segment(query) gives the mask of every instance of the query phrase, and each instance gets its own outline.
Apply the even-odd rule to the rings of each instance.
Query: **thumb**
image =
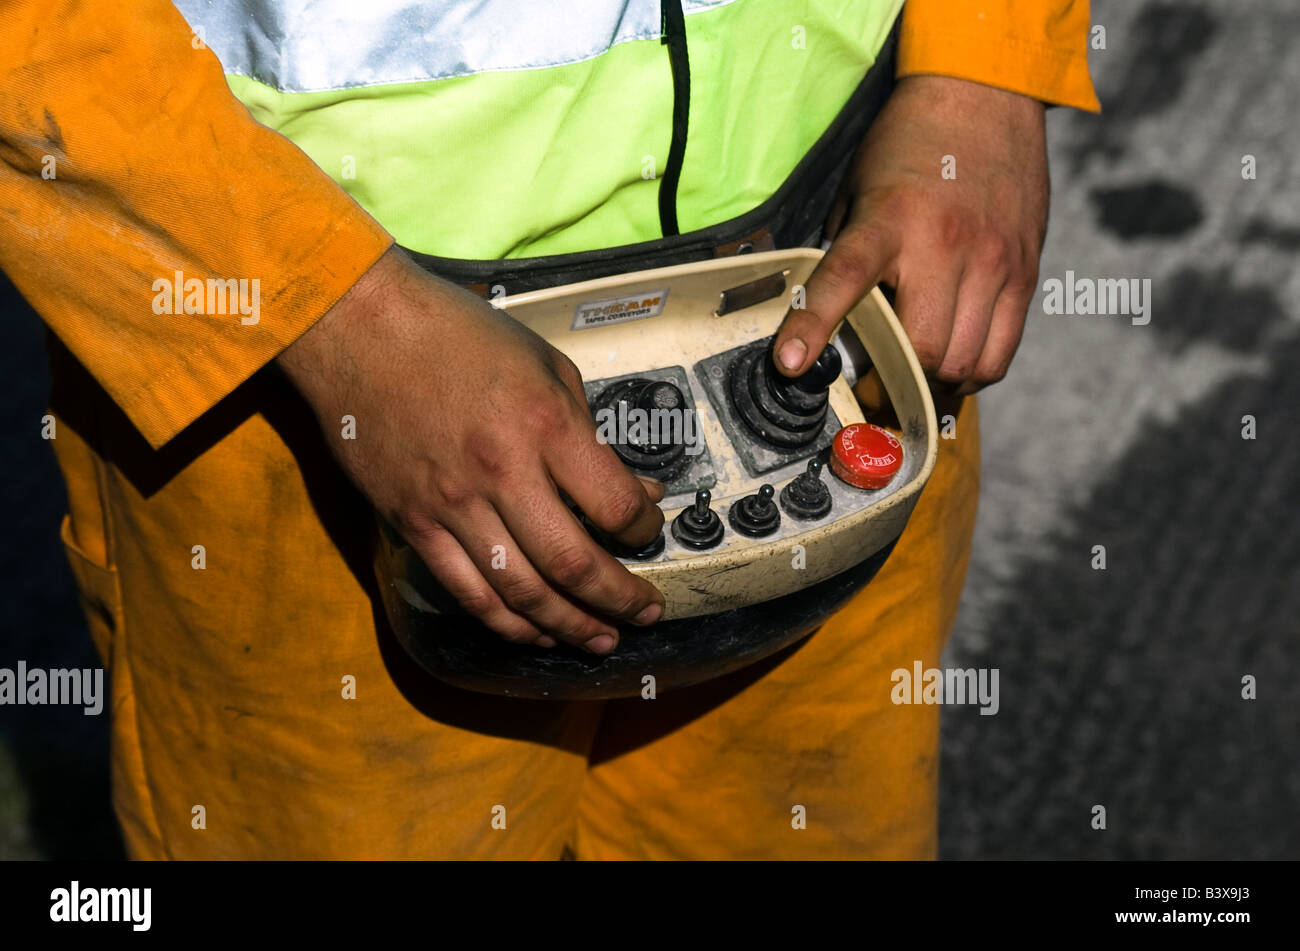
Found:
[[[794,377],[807,371],[828,342],[834,329],[848,312],[871,290],[898,252],[899,240],[894,229],[880,222],[849,223],[835,240],[806,283],[804,307],[790,309],[776,335],[774,350],[777,367],[785,376]]]

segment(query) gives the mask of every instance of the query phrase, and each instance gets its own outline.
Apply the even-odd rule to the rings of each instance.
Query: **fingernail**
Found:
[[[603,634],[592,638],[583,645],[584,649],[596,654],[602,654],[607,653],[612,650],[616,642],[614,636],[607,634]]]
[[[650,495],[658,492],[662,493],[666,491],[666,487],[664,483],[658,480],[649,477],[637,476]]]
[[[534,644],[541,647],[548,648],[554,648],[557,644],[556,640],[547,635],[540,635],[535,639]]]
[[[788,370],[795,370],[801,365],[807,353],[807,346],[800,338],[792,338],[782,345],[779,354],[780,363]]]
[[[663,610],[662,605],[654,601],[635,616],[633,623],[640,625],[648,625],[654,623],[661,617]]]

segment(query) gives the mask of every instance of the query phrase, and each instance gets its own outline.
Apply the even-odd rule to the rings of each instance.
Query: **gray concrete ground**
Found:
[[[1299,4],[1265,0],[1161,3],[1097,0],[1092,20],[1106,27],[1106,49],[1092,52],[1092,72],[1106,113],[1100,118],[1059,111],[1050,116],[1054,181],[1052,224],[1039,278],[1134,277],[1152,280],[1152,321],[1044,314],[1039,294],[1011,375],[982,398],[984,473],[974,558],[946,665],[1000,668],[1001,712],[983,718],[972,708],[945,709],[940,848],[946,857],[1276,858],[1300,856],[1300,638],[1300,445],[1297,441],[1300,341],[1296,252],[1300,247]],[[1258,700],[1241,700],[1242,676],[1258,677]],[[1091,829],[1093,805],[1107,807],[1107,830]],[[1106,570],[1091,568],[1095,545],[1106,546]],[[1242,179],[1245,155],[1256,156],[1257,179]],[[1257,420],[1254,442],[1240,436],[1247,413]]]
[[[1041,277],[1132,277],[1152,280],[1152,320],[1144,327],[1116,318],[1048,316],[1036,302],[1013,373],[982,399],[985,466],[975,554],[946,665],[999,668],[999,714],[982,718],[974,707],[945,709],[940,846],[944,857],[1280,858],[1300,856],[1300,645],[1299,428],[1300,275],[1292,265],[1300,240],[1299,4],[1274,0],[1094,1],[1093,21],[1106,27],[1106,49],[1093,52],[1093,71],[1107,114],[1099,119],[1059,110],[1051,115],[1054,211]],[[64,504],[53,459],[30,435],[47,391],[38,322],[8,285],[0,285],[0,310],[10,316],[0,357],[4,532],[0,552],[0,666],[20,657],[46,668],[94,663],[55,532]],[[121,854],[107,804],[107,718],[84,717],[78,708],[0,710],[0,858],[99,857]],[[1258,700],[1241,700],[1242,676],[1258,677]],[[1242,440],[1242,416],[1255,416],[1258,438]],[[1090,828],[1094,805],[1106,806],[1107,829]],[[1257,179],[1241,178],[1244,155],[1257,157]],[[1091,568],[1096,545],[1106,548],[1106,570]]]

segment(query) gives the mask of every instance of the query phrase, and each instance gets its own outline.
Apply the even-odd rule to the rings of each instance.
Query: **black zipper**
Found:
[[[690,78],[683,9],[680,0],[661,0],[661,43],[668,46],[673,88],[672,134],[666,166],[659,185],[658,202],[662,236],[666,237],[679,235],[676,204],[677,192],[685,153],[689,114]]]
[[[404,248],[408,255],[429,272],[487,296],[493,284],[502,284],[512,294],[639,270],[714,259],[719,245],[732,243],[763,228],[770,228],[776,247],[816,246],[818,235],[852,155],[892,89],[899,26],[897,21],[875,63],[829,126],[773,194],[760,205],[736,217],[691,232],[624,245],[532,257],[497,259],[462,259],[431,255]]]

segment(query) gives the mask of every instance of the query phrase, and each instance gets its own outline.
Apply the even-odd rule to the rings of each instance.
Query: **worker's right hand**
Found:
[[[439,582],[470,614],[509,641],[554,646],[554,638],[606,654],[617,643],[617,623],[651,624],[662,614],[663,596],[648,582],[632,574],[590,537],[559,495],[562,489],[598,527],[630,547],[647,545],[662,529],[661,491],[633,477],[610,448],[598,442],[577,369],[567,357],[506,314],[460,288],[429,275],[394,247],[325,315],[277,360],[311,405],[340,464],[378,510],[419,553]],[[355,438],[344,438],[344,416],[354,417]]]

